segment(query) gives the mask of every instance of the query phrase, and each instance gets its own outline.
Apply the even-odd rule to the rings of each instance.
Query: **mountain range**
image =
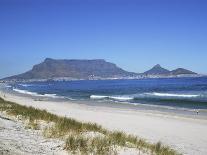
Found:
[[[164,75],[168,76],[172,75],[170,76],[176,75],[174,76],[181,75],[194,75],[198,73],[196,73],[191,71],[183,68],[179,68],[171,71],[166,69],[162,67],[158,64],[156,65],[151,69],[143,73],[143,75]]]
[[[24,80],[47,79],[60,79],[62,78],[70,80],[71,79],[112,79],[116,78],[120,79],[127,78],[138,78],[143,77],[160,76],[164,76],[168,77],[168,76],[191,75],[196,75],[197,73],[181,68],[176,69],[172,71],[170,71],[160,66],[159,64],[154,66],[153,68],[143,73],[139,73],[129,72],[122,69],[113,63],[108,62],[102,59],[86,60],[73,60],[75,59],[69,60],[64,59],[60,60],[48,58],[46,58],[42,63],[35,65],[34,65],[32,69],[22,74],[17,75],[5,78],[3,80]]]

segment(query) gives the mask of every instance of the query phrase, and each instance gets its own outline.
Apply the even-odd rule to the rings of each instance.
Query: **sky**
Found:
[[[22,73],[31,69],[33,65],[42,62],[46,57],[57,59],[103,59],[115,63],[120,67],[126,70],[140,73],[149,69],[153,66],[159,64],[166,68],[171,70],[180,67],[186,68],[202,74],[207,74],[207,0],[55,0],[0,0],[0,78]]]

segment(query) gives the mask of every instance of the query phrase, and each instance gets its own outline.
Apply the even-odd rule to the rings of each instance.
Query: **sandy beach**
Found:
[[[116,130],[123,131],[127,133],[137,135],[137,136],[145,139],[150,142],[156,142],[160,141],[165,144],[175,149],[179,152],[183,154],[194,155],[207,155],[207,137],[206,133],[207,129],[207,120],[201,119],[188,118],[184,117],[168,115],[159,113],[153,113],[145,112],[137,110],[128,110],[117,108],[83,105],[85,104],[78,104],[74,102],[70,101],[59,102],[51,101],[37,101],[28,96],[29,97],[24,97],[11,94],[6,94],[1,91],[0,96],[5,99],[5,100],[15,102],[22,105],[31,106],[36,107],[34,108],[44,109],[50,112],[58,115],[63,116],[74,118],[80,121],[97,123],[110,130]]]
[[[12,118],[7,115],[3,114],[5,113],[0,112],[0,154],[3,155],[21,155],[25,154],[30,155],[38,155],[47,154],[64,155],[68,154],[63,148],[64,141],[59,140],[55,139],[50,139],[43,137],[40,130],[27,129],[22,121],[18,120],[14,117]]]
[[[0,155],[62,155],[66,154],[89,155],[207,155],[207,28],[207,0],[88,0],[0,0],[0,49],[1,53],[0,62]]]

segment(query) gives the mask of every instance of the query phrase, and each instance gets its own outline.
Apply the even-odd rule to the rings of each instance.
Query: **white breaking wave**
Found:
[[[140,94],[136,94],[128,96],[112,96],[96,95],[91,95],[90,98],[95,100],[108,99],[120,101],[128,101],[133,100],[138,98],[142,98],[145,97],[143,98],[156,97],[165,97],[180,98],[193,98],[198,97],[201,95],[185,94],[181,94],[165,93],[159,93],[156,92],[152,93],[148,93]]]
[[[148,95],[150,95],[162,97],[179,97],[188,98],[199,97],[200,95],[186,94],[178,94],[164,93],[159,93],[153,92],[155,93],[148,93]]]
[[[109,98],[122,101],[133,100],[134,98],[134,97],[120,96],[110,96]]]
[[[93,99],[110,99],[122,101],[133,100],[134,98],[133,97],[123,96],[110,96],[96,95],[91,95],[90,98]]]
[[[7,88],[11,88],[13,86],[8,85],[4,86]]]
[[[38,97],[45,97],[56,98],[60,98],[55,94],[44,94],[44,95],[36,93],[37,92],[32,92],[25,90],[24,90],[13,88],[13,90],[19,93],[24,94],[25,94]]]
[[[33,86],[32,84],[17,84],[24,87],[28,87]]]
[[[90,98],[93,99],[102,99],[110,97],[108,96],[95,95],[91,95]]]
[[[45,94],[42,96],[54,98],[60,98],[55,94]]]
[[[42,95],[37,93],[28,91],[26,90],[22,90],[14,88],[12,89],[17,92],[22,94],[26,94],[34,96],[42,96]]]

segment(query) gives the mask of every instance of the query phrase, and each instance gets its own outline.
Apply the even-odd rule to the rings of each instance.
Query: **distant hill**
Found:
[[[180,68],[173,70],[169,73],[172,75],[179,75],[183,74],[181,75],[188,74],[192,74],[190,75],[196,74],[198,73],[196,73],[186,69]]]
[[[68,78],[83,79],[87,79],[95,77],[100,78],[111,78],[120,77],[133,76],[137,74],[129,72],[128,72],[118,67],[114,64],[101,59],[89,60],[59,60],[48,58],[47,58],[41,63],[36,65],[29,71],[25,73],[7,78],[6,79],[6,80],[13,79],[17,80],[38,79],[45,79],[62,78],[60,77]]]
[[[143,73],[142,74],[146,76],[150,76],[155,75],[160,76],[158,75],[163,76],[171,76],[186,75],[196,75],[197,73],[191,71],[183,68],[179,68],[171,71],[166,69],[162,67],[158,64],[156,65],[151,69]]]
[[[156,65],[151,69],[143,73],[145,75],[166,75],[170,73],[170,71],[164,68],[163,68],[158,64]]]

